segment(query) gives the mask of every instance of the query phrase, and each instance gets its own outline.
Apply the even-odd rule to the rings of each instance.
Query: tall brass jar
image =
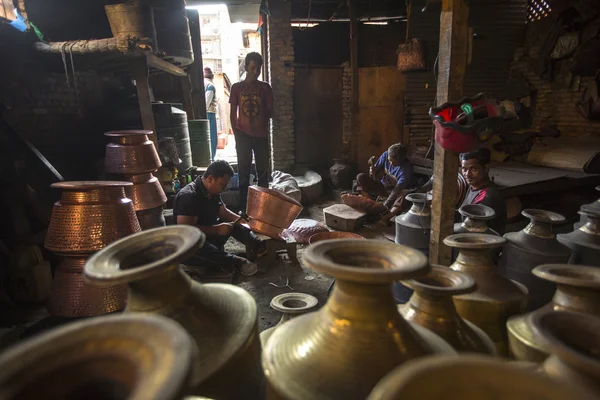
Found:
[[[194,343],[187,333],[176,323],[166,318],[152,315],[129,315],[104,316],[75,322],[52,330],[25,341],[0,354],[0,400],[35,399],[90,399],[167,400],[181,399],[188,390],[194,359],[197,355]]]
[[[522,230],[518,232],[509,232],[504,235],[507,241],[503,248],[498,264],[498,268],[503,275],[524,285],[529,292],[528,310],[533,310],[541,307],[551,300],[556,286],[551,282],[540,279],[531,273],[532,269],[538,265],[550,263],[566,263],[571,255],[571,250],[557,241],[552,226],[556,224],[564,223],[565,219],[562,215],[549,211],[533,209],[526,209],[522,211],[522,215],[530,219],[530,223]]]
[[[568,262],[572,264],[600,266],[600,210],[586,204],[580,208],[579,214],[588,218],[584,225],[570,233],[557,235],[558,241],[570,248],[572,252]]]
[[[464,352],[481,353],[495,355],[496,351],[495,345],[487,335],[478,327],[460,317],[457,312],[453,302],[453,296],[470,293],[476,290],[475,282],[469,275],[452,270],[446,267],[433,265],[427,276],[402,282],[414,291],[408,303],[397,307],[407,321],[419,324],[437,334],[445,340],[458,352]]]
[[[410,248],[382,241],[356,240],[349,239],[321,241],[309,247],[304,254],[304,262],[313,270],[336,278],[336,284],[326,304],[318,311],[294,318],[277,328],[266,343],[262,358],[263,368],[268,381],[268,399],[338,399],[365,398],[378,381],[388,372],[405,361],[427,354],[439,352],[454,352],[448,344],[429,330],[405,321],[397,310],[390,288],[393,281],[425,275],[428,271],[427,259],[422,253]]]
[[[532,325],[532,315],[549,310],[561,310],[577,312],[600,317],[600,270],[596,267],[562,264],[548,264],[539,266],[533,269],[533,274],[542,279],[556,284],[556,291],[551,302],[540,309],[530,313],[512,317],[508,320],[507,325],[510,352],[515,359],[540,363],[546,359],[549,353],[542,344],[539,336],[534,333]]]
[[[493,258],[496,250],[506,242],[504,238],[492,235],[467,233],[452,235],[444,239],[445,244],[459,250],[459,254],[456,260],[450,267],[451,269],[468,274],[475,280],[478,289],[471,293],[453,297],[459,316],[473,323],[484,331],[495,343],[498,354],[503,356],[508,354],[508,340],[506,330],[506,322],[509,316],[521,313],[525,310],[527,299],[527,289],[522,285],[512,281],[500,274],[495,267]]]
[[[100,288],[89,285],[83,279],[83,269],[86,257],[117,240],[140,230],[132,202],[125,196],[125,187],[133,185],[129,182],[95,181],[72,181],[56,183],[50,186],[63,190],[61,200],[55,203],[45,241],[45,247],[61,257],[53,282],[50,298],[47,305],[48,311],[51,315],[74,318],[99,315],[122,310],[125,306],[127,295],[126,285],[112,285]]]
[[[226,284],[201,284],[192,280],[180,267],[180,263],[186,260],[203,245],[205,236],[198,228],[190,226],[177,225],[147,230],[118,241],[92,256],[85,265],[85,278],[96,285],[129,284],[129,294],[126,312],[148,312],[161,314],[172,318],[181,324],[197,342],[200,356],[193,379],[196,394],[223,399],[259,398],[262,375],[260,367],[260,343],[258,332],[256,303],[250,294],[237,286]]]
[[[600,318],[567,311],[549,311],[536,314],[532,316],[533,329],[536,334],[542,337],[545,346],[552,355],[544,362],[543,367],[544,372],[555,379],[571,383],[580,387],[596,398],[600,398]]]

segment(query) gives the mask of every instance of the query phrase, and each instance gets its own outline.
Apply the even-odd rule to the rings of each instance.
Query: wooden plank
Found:
[[[190,32],[194,55],[194,61],[188,68],[191,84],[191,93],[194,110],[194,115],[196,119],[207,119],[203,69],[200,26],[199,19],[199,15],[197,10],[187,10],[187,14],[189,21]]]
[[[152,131],[151,138],[157,150],[158,150],[158,144],[157,140],[155,122],[152,108],[148,78],[148,68],[145,57],[141,57],[133,61],[134,77],[136,84],[137,91],[143,128],[146,130]]]
[[[440,32],[437,92],[437,105],[442,104],[450,100],[459,100],[463,95],[463,81],[467,63],[468,53],[468,21],[469,9],[464,0],[443,0],[440,22]],[[453,233],[457,185],[457,174],[459,170],[458,154],[445,150],[436,143],[434,157],[434,176],[431,229],[431,238],[429,256],[431,264],[451,265],[452,250],[443,244],[443,239]]]
[[[195,110],[193,106],[192,91],[189,77],[188,75],[180,77],[181,88],[182,92],[182,97],[183,107],[187,114],[188,121],[195,119]]]
[[[146,52],[145,55],[148,66],[173,75],[182,77],[188,74],[181,68],[164,60],[159,58],[153,54]]]

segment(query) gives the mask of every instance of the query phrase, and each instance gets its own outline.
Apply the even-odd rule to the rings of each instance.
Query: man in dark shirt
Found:
[[[505,234],[507,221],[505,200],[495,184],[490,179],[489,174],[490,152],[487,148],[482,148],[472,152],[460,154],[461,166],[461,171],[469,187],[462,205],[475,204],[482,204],[491,207],[495,212],[495,218],[488,223],[489,227],[501,235]]]
[[[402,202],[409,189],[413,189],[415,183],[413,167],[407,157],[406,147],[399,143],[391,146],[381,155],[377,161],[373,161],[374,157],[369,161],[370,165],[370,169],[369,174],[362,173],[357,176],[357,190],[366,196],[373,194],[380,196],[386,196],[387,198],[384,204],[389,211],[381,220],[388,221],[402,211]]]
[[[183,188],[177,195],[174,201],[173,208],[174,217],[177,224],[184,224],[196,226],[206,235],[206,243],[187,264],[212,267],[236,268],[245,276],[254,275],[258,270],[256,263],[224,251],[224,246],[230,235],[246,245],[256,253],[261,245],[260,240],[249,230],[240,225],[239,216],[231,211],[223,204],[220,195],[226,188],[234,172],[230,165],[226,161],[220,160],[211,163],[204,174]]]

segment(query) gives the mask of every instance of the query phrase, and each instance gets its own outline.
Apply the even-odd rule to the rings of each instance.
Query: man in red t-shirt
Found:
[[[246,205],[253,151],[255,160],[259,186],[268,188],[269,178],[269,121],[273,114],[273,94],[270,84],[258,80],[263,63],[263,57],[255,51],[246,55],[245,62],[246,78],[242,81],[233,85],[231,89],[230,98],[231,111],[230,115],[231,123],[235,135],[240,191],[240,208],[245,211]]]

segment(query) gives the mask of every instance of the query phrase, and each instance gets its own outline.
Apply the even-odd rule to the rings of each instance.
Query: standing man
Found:
[[[204,76],[205,96],[207,112],[207,118],[209,121],[210,132],[211,152],[212,161],[214,161],[217,149],[218,140],[216,115],[217,111],[217,100],[215,87],[213,83],[214,75],[211,69],[205,66],[204,71]]]
[[[495,212],[495,218],[488,223],[489,227],[501,235],[505,234],[506,228],[507,220],[505,199],[496,186],[490,179],[489,175],[490,153],[489,149],[482,148],[471,152],[460,154],[461,167],[461,171],[469,187],[462,205],[477,204],[482,204],[492,208]]]
[[[264,60],[261,55],[255,52],[247,53],[245,60],[246,79],[232,86],[230,96],[231,114],[230,112],[231,124],[235,135],[240,190],[240,209],[246,210],[247,197],[253,153],[256,165],[259,186],[268,188],[270,163],[269,156],[269,121],[273,114],[273,95],[271,87],[268,83],[258,80]]]

